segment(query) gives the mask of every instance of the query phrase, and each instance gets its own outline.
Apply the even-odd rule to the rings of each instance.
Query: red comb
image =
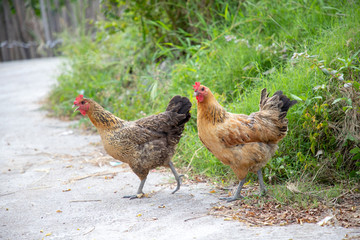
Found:
[[[193,85],[193,88],[196,92],[201,84],[200,83],[200,82],[195,82],[195,85]]]
[[[75,104],[79,103],[83,98],[83,95],[81,94],[79,94],[76,98],[74,102],[74,104]]]

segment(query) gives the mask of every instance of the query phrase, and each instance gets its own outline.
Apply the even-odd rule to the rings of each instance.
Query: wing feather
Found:
[[[154,115],[137,120],[135,123],[139,127],[148,129],[152,131],[159,132],[168,132],[186,118],[186,114],[179,114],[175,112],[171,112],[167,111],[156,115]]]
[[[272,143],[277,143],[286,135],[286,131],[283,131],[285,127],[287,131],[287,119],[283,119],[279,120],[278,112],[274,111],[261,111],[259,112],[253,113],[249,116],[241,114],[229,114],[230,117],[222,124],[218,125],[217,131],[217,135],[222,142],[228,147],[236,146],[242,144],[254,142]]]

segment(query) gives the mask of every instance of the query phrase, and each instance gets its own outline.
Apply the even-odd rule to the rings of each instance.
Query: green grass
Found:
[[[324,205],[331,206],[335,204],[341,204],[341,197],[338,197],[349,193],[350,192],[356,190],[350,186],[357,186],[353,182],[348,185],[344,185],[343,183],[336,184],[332,186],[327,185],[323,185],[310,182],[296,181],[298,182],[289,182],[286,184],[278,184],[272,185],[268,187],[268,192],[269,198],[258,201],[260,205],[262,201],[271,201],[279,203],[283,205],[292,205],[292,207],[302,209],[316,208],[320,205]]]
[[[332,163],[330,154],[323,159],[315,159],[315,153],[310,153],[311,143],[309,139],[309,134],[303,126],[304,121],[303,116],[309,106],[305,103],[319,94],[312,89],[317,86],[324,84],[329,84],[330,77],[324,74],[309,61],[301,58],[295,63],[289,59],[284,63],[270,66],[275,70],[270,74],[265,75],[261,73],[269,68],[264,68],[268,63],[264,56],[271,55],[275,50],[269,47],[264,50],[255,51],[256,47],[249,47],[243,42],[236,43],[232,42],[220,41],[220,43],[214,43],[213,49],[209,49],[203,57],[177,65],[173,71],[173,77],[177,80],[172,82],[173,93],[180,91],[183,95],[191,96],[192,92],[191,86],[195,81],[199,81],[212,89],[219,101],[228,111],[248,114],[258,110],[259,94],[262,88],[266,87],[271,92],[281,89],[285,94],[303,99],[291,109],[288,115],[289,121],[289,134],[280,144],[280,149],[274,159],[282,159],[282,164],[288,171],[280,174],[279,178],[288,179],[292,177],[299,177],[297,173],[306,168],[310,176],[320,170],[321,160]],[[311,55],[317,55],[318,60],[325,60],[326,65],[338,70],[339,64],[335,58],[342,56],[349,56],[356,51],[355,45],[351,43],[355,39],[359,39],[359,30],[355,30],[355,26],[360,24],[350,17],[348,26],[341,21],[332,28],[323,32],[315,42],[312,51],[307,51]],[[218,176],[227,177],[228,172],[214,164],[214,157],[208,155],[207,149],[197,152],[197,156],[192,161],[193,165],[204,165],[199,169],[204,169],[210,172],[215,168]],[[187,156],[198,149],[198,145],[189,143],[185,148],[180,148],[181,154]],[[265,176],[268,172],[275,171],[280,166],[270,163],[265,170]],[[329,154],[333,153],[336,149],[333,143],[328,150]],[[319,177],[328,174],[325,167]],[[188,133],[196,139],[196,131]],[[195,127],[196,116],[194,116],[191,124]],[[342,47],[348,42],[349,48]],[[275,60],[279,58],[275,53],[274,56]],[[252,64],[253,68],[245,68]],[[209,159],[204,163],[202,159]],[[195,108],[192,115],[196,114]],[[187,89],[180,86],[188,86]],[[192,98],[194,105],[196,101]]]
[[[318,183],[330,185],[360,178],[360,152],[356,150],[360,143],[360,136],[343,136],[353,126],[359,126],[360,104],[356,94],[343,91],[344,83],[348,81],[356,85],[360,80],[359,54],[360,44],[360,7],[356,1],[295,1],[277,0],[257,1],[253,0],[221,6],[207,15],[200,11],[197,6],[186,6],[193,24],[185,35],[178,29],[154,29],[144,32],[137,22],[125,17],[127,27],[111,32],[100,26],[95,36],[82,35],[77,39],[69,34],[64,34],[65,42],[62,53],[70,60],[58,80],[59,84],[51,92],[48,105],[56,116],[76,117],[71,108],[73,101],[79,92],[95,100],[121,118],[131,120],[162,112],[173,95],[178,94],[189,97],[193,104],[191,121],[187,124],[173,161],[193,174],[201,174],[219,182],[237,181],[231,169],[220,162],[202,145],[197,136],[196,117],[196,101],[193,95],[192,86],[196,80],[210,88],[220,103],[230,112],[248,114],[258,110],[259,94],[264,86],[272,93],[280,89],[287,95],[300,101],[288,112],[289,134],[279,145],[279,150],[263,171],[266,182],[273,184],[288,182],[306,183],[311,181],[314,189]],[[327,68],[337,70],[345,76],[343,82],[319,69],[319,61]],[[294,197],[280,195],[288,193],[283,187],[278,188],[277,198],[300,200]],[[307,52],[312,57],[292,59],[293,53]],[[353,59],[346,65],[341,59]],[[331,104],[337,99],[344,99],[335,104]],[[313,90],[322,85],[325,89]],[[167,23],[168,19],[164,18],[163,23]],[[346,106],[350,101],[351,109]],[[251,174],[249,179],[255,179]],[[175,37],[176,41],[170,42]]]

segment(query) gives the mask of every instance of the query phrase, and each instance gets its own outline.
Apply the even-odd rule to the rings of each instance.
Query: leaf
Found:
[[[360,83],[359,83],[355,81],[354,82],[353,80],[352,85],[357,91],[360,91]]]
[[[357,58],[357,56],[360,52],[360,51],[359,49],[356,53],[351,56],[351,60],[353,60],[356,56]]]
[[[298,101],[302,101],[300,102],[305,101],[303,99],[295,95],[290,93],[291,98]]]
[[[325,89],[325,84],[320,85],[316,86],[313,88],[315,91],[321,89]]]
[[[352,104],[352,100],[350,98],[346,98],[346,102],[349,103],[347,104],[351,106]]]
[[[329,70],[325,68],[321,68],[322,72],[327,75],[331,75]]]
[[[150,97],[152,100],[156,100],[154,99],[156,98],[158,94],[157,90],[158,86],[158,82],[156,80],[152,86],[151,90]]]
[[[345,100],[345,98],[337,98],[339,99],[335,99],[332,103],[332,105],[333,105],[343,100]]]
[[[137,194],[136,197],[138,198],[147,197],[146,194],[140,193],[141,194]]]
[[[274,67],[270,69],[264,72],[263,71],[263,75],[267,75],[275,72],[276,70],[276,68]]]
[[[360,153],[360,148],[358,147],[353,148],[351,151],[350,149],[350,153],[354,154],[359,153]]]
[[[321,99],[322,101],[323,97],[321,96],[316,96],[311,99]]]
[[[351,159],[354,160],[360,160],[360,153],[358,153]],[[360,166],[360,162],[357,162],[355,165],[359,167]]]
[[[351,109],[352,109],[352,106],[346,106],[341,109],[344,109],[342,110],[346,112]]]
[[[226,4],[225,12],[224,16],[226,21],[227,19],[228,21],[228,4]]]
[[[354,66],[350,66],[350,68],[360,71],[360,68]]]
[[[328,216],[326,217],[322,220],[317,223],[319,226],[323,226],[327,224],[334,216]]]
[[[170,30],[169,26],[168,26],[161,21],[160,20],[156,21],[147,20],[149,21],[146,21],[150,24],[160,27],[166,30],[166,31],[170,31]]]
[[[315,154],[315,147],[317,142],[315,141],[314,140],[311,144],[311,147],[310,148],[312,153]]]
[[[189,71],[196,72],[197,72],[197,70],[192,68],[183,68]]]

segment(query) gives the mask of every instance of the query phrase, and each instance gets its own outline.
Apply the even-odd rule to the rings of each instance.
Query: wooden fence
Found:
[[[75,34],[77,29],[81,27],[88,30],[91,29],[90,21],[85,21],[85,19],[96,21],[100,16],[100,0],[81,0],[75,1],[67,0],[63,1],[57,0],[41,0],[35,1],[13,0],[0,0],[0,11],[0,61],[6,61],[35,58],[40,57],[50,57],[55,55],[57,47],[63,42],[58,33],[62,32],[66,29],[71,30]]]

